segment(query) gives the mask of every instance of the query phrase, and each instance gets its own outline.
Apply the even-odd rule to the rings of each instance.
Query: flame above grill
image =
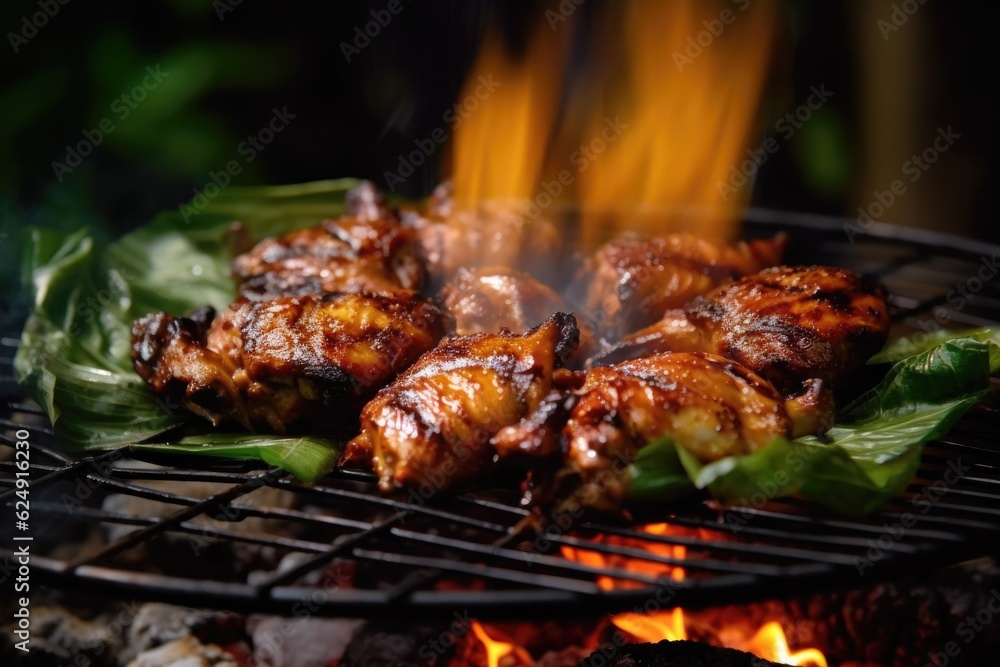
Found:
[[[731,170],[753,148],[755,120],[769,70],[778,14],[774,0],[721,2],[629,0],[604,9],[590,52],[596,61],[582,68],[584,74],[569,78],[564,71],[571,60],[572,24],[560,25],[554,32],[543,22],[519,60],[508,54],[498,38],[487,39],[462,91],[463,99],[478,99],[478,106],[456,129],[452,166],[456,209],[473,211],[485,201],[506,202],[511,212],[528,221],[544,215],[556,201],[581,208],[583,225],[577,236],[584,250],[622,230],[650,232],[693,231],[710,238],[735,237],[740,213],[749,198],[749,187],[725,188]],[[482,81],[495,81],[486,94]]]

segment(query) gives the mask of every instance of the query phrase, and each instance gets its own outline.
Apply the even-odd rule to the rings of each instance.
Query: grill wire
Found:
[[[678,530],[652,535],[619,518],[583,517],[569,526],[555,522],[540,536],[518,529],[529,513],[518,506],[515,486],[431,500],[379,495],[372,473],[338,470],[311,487],[262,464],[210,459],[177,459],[119,451],[79,457],[57,443],[41,409],[23,397],[11,378],[17,339],[0,338],[0,503],[14,511],[14,430],[24,427],[31,432],[32,573],[34,580],[58,590],[234,610],[381,618],[447,617],[458,608],[483,619],[589,615],[630,610],[655,598],[662,607],[700,608],[860,586],[864,582],[915,573],[992,553],[1000,525],[1000,454],[997,450],[1000,416],[994,407],[977,406],[943,438],[926,446],[919,474],[903,495],[866,519],[846,518],[790,498],[727,511],[702,497],[647,512],[642,520],[667,523]],[[876,276],[890,289],[894,335],[931,328],[947,314],[949,329],[997,324],[1000,319],[1000,286],[978,272],[1000,249],[949,237],[877,225],[852,239],[841,220],[751,210],[743,232],[750,237],[789,231],[792,241],[788,263],[837,265]],[[649,568],[621,570],[621,556],[685,570],[686,578],[667,584]],[[611,558],[610,565],[594,566],[564,559],[561,547],[587,548]],[[0,527],[0,565],[12,564],[12,518]],[[601,576],[628,582],[627,587],[604,591],[596,584]],[[956,285],[968,285],[969,298],[955,299]],[[262,558],[272,563],[254,572]]]

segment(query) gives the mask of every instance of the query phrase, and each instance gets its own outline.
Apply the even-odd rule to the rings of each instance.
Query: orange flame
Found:
[[[486,650],[488,667],[508,667],[513,664],[522,665],[529,665],[534,663],[530,654],[523,648],[510,643],[498,641],[491,638],[480,623],[472,622],[471,628],[476,637],[482,642]]]
[[[716,640],[730,647],[750,652],[762,658],[787,664],[814,667],[828,667],[823,653],[814,647],[792,652],[782,626],[776,622],[767,622],[749,639],[726,628],[711,628],[711,611],[699,615],[698,630],[708,625]],[[628,612],[616,615],[611,620],[614,625],[638,641],[649,642],[686,640],[689,636],[688,626],[689,620],[681,608],[644,613]],[[658,577],[667,576],[682,581],[686,575],[683,566],[665,564],[613,554],[606,554],[583,547],[564,547],[561,554],[567,559],[595,567],[613,567]],[[673,545],[651,542],[639,543],[616,536],[603,535],[596,539],[595,543],[610,543],[642,548],[654,554],[684,561],[687,557],[687,549],[682,545]],[[654,535],[681,536],[691,531],[670,524],[660,523],[643,526],[639,529]],[[634,587],[642,584],[603,576],[596,581],[602,589]]]
[[[454,203],[460,210],[474,210],[482,201],[527,201],[537,188],[548,141],[553,129],[564,53],[564,38],[539,29],[530,42],[526,53],[519,61],[508,53],[499,39],[491,38],[485,42],[462,91],[462,99],[476,104],[456,128],[453,161]]]
[[[817,649],[810,648],[799,651],[793,653],[789,647],[786,636],[780,624],[773,621],[765,624],[758,631],[741,649],[753,653],[766,660],[792,665],[814,667],[827,667],[827,662],[823,653]]]
[[[580,237],[585,249],[624,229],[648,232],[696,231],[706,237],[732,237],[751,190],[740,175],[739,185],[732,186],[733,176],[756,147],[755,120],[767,78],[778,13],[775,0],[736,0],[730,2],[627,0],[611,7],[592,51],[600,55],[600,71],[589,70],[577,85],[563,89],[563,74],[572,32],[567,24],[553,33],[543,21],[520,58],[512,56],[497,37],[486,40],[461,92],[466,112],[456,127],[452,163],[456,210],[475,211],[485,202],[499,203],[509,212],[532,220],[558,198],[581,203],[583,227]],[[567,101],[560,117],[560,98],[565,92]]]
[[[617,91],[592,123],[590,136],[595,136],[606,116],[618,114],[629,127],[581,176],[581,193],[585,212],[584,242],[588,247],[614,232],[626,229],[648,232],[694,231],[706,237],[723,238],[734,235],[739,215],[749,198],[749,188],[726,189],[732,172],[754,148],[754,123],[767,76],[777,16],[776,2],[718,3],[690,0],[666,2],[627,1],[619,41],[629,46],[619,73],[630,85]]]
[[[683,567],[648,561],[633,559],[613,554],[608,555],[592,550],[562,546],[561,551],[565,558],[594,567],[615,567],[655,577],[668,576],[675,580],[683,580],[685,576]],[[643,548],[657,555],[681,561],[686,557],[686,548],[681,545],[660,544],[644,542],[631,544],[629,540],[615,536],[602,535],[595,540],[596,543],[608,543]],[[645,585],[640,582],[616,579],[601,575],[597,580],[598,586],[605,590],[617,588],[636,588]],[[665,523],[643,525],[639,530],[654,535],[665,535],[676,529]]]

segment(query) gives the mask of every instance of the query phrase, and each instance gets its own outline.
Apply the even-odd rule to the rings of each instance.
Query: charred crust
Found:
[[[557,327],[557,340],[555,350],[556,357],[560,365],[564,364],[567,360],[578,348],[580,339],[580,334],[576,319],[574,315],[569,313],[558,312],[553,314],[545,324],[552,323]]]

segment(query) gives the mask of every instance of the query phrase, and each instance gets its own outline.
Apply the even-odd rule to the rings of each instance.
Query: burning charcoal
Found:
[[[600,652],[596,652],[579,664],[583,667],[600,664],[605,664],[611,667],[780,667],[781,663],[775,663],[763,660],[751,654],[731,649],[721,648],[690,641],[669,641],[665,640],[658,643],[634,644],[624,646],[609,660]]]
[[[244,635],[244,620],[234,614],[204,610],[199,610],[158,603],[148,603],[139,608],[129,629],[128,636],[130,650],[140,653],[136,661],[143,657],[143,652],[150,652],[156,647],[190,639],[192,643],[200,645],[199,640],[211,643],[225,643],[242,639]],[[139,664],[161,664],[148,662]]]
[[[341,667],[397,667],[401,665],[426,664],[427,656],[434,655],[440,658],[442,654],[439,650],[440,640],[444,635],[439,628],[429,625],[382,626],[377,628],[375,623],[370,623],[355,635],[348,646],[341,662]]]
[[[189,636],[174,641],[154,649],[142,653],[129,663],[127,667],[238,667],[238,663],[231,656],[218,646],[214,645],[204,645],[195,638]]]
[[[123,633],[120,625],[113,625],[113,616],[102,615],[89,620],[83,619],[66,609],[56,606],[42,606],[31,610],[32,623],[31,656],[39,665],[57,665],[84,664],[90,667],[110,667],[116,664],[115,655],[121,650],[123,643]],[[14,655],[18,652],[9,643],[14,636],[11,625],[0,627],[0,656]]]

